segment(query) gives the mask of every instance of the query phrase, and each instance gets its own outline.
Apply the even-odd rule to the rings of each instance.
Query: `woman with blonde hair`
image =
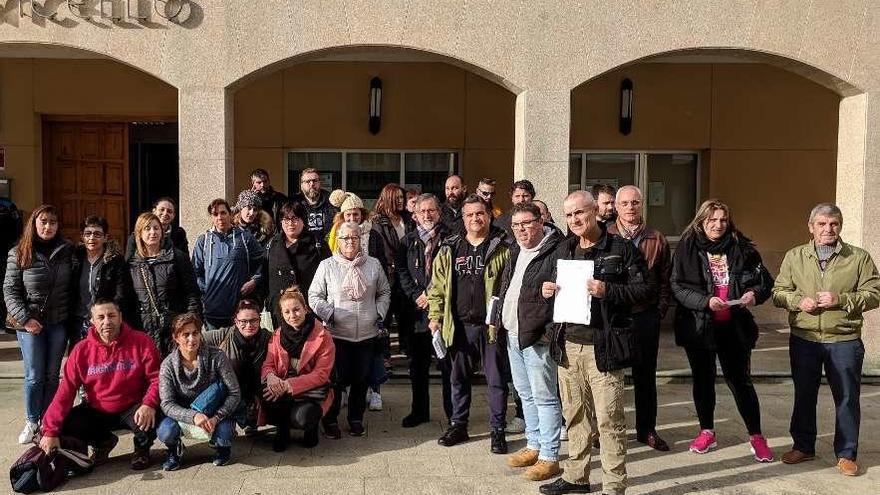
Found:
[[[169,355],[170,347],[170,328],[172,319],[179,314],[188,312],[201,314],[201,297],[195,277],[193,267],[186,253],[167,245],[163,247],[164,230],[158,217],[151,213],[142,213],[135,223],[134,233],[136,249],[127,260],[136,299],[133,327],[144,330],[153,339],[163,356]]]
[[[289,441],[291,428],[304,430],[303,442],[306,447],[315,447],[318,442],[318,431],[320,419],[331,407],[334,395],[330,385],[330,380],[335,360],[335,346],[329,332],[309,309],[305,297],[297,286],[284,290],[278,300],[279,311],[282,316],[281,324],[272,336],[268,348],[268,352],[261,371],[262,382],[261,423],[275,424],[277,429],[272,449],[278,452],[286,450]]]

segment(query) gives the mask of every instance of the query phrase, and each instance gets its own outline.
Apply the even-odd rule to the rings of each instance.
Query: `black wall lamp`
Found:
[[[632,128],[633,106],[633,83],[629,78],[625,78],[621,83],[620,96],[620,109],[619,130],[622,135],[630,135]]]
[[[369,132],[374,135],[379,132],[381,124],[381,111],[382,89],[382,80],[378,77],[373,77],[370,82],[370,98],[369,121]]]

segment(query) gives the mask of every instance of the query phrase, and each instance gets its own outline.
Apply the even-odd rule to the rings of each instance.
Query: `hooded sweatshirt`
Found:
[[[89,328],[86,338],[75,345],[65,364],[63,376],[56,394],[43,418],[42,435],[57,437],[60,433],[64,419],[72,408],[77,391],[81,385],[85,392],[85,397],[91,408],[106,414],[117,414],[125,411],[139,403],[158,410],[160,405],[158,380],[161,358],[158,350],[152,340],[145,333],[135,330],[123,323],[117,338],[109,344],[102,343],[93,325]]]
[[[253,280],[259,284],[261,280],[265,248],[248,232],[234,225],[226,235],[212,228],[198,237],[193,253],[192,262],[199,288],[203,295],[204,314],[205,318],[224,319],[231,318],[240,296],[240,289],[245,282]]]

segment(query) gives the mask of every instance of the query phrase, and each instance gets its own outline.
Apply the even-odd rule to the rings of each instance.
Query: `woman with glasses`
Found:
[[[324,241],[306,228],[307,213],[300,202],[287,202],[279,210],[280,229],[270,241],[267,249],[266,266],[264,270],[267,289],[266,307],[271,309],[274,328],[281,324],[281,316],[278,307],[278,300],[283,291],[293,286],[309,287],[320,262],[331,256],[330,250]]]
[[[76,247],[75,252],[76,262],[74,266],[73,281],[76,285],[71,295],[74,299],[75,322],[69,336],[71,346],[84,338],[90,325],[90,307],[95,300],[106,299],[115,301],[126,318],[130,313],[129,305],[131,290],[131,279],[123,255],[115,241],[108,238],[109,229],[108,222],[104,218],[92,215],[85,218],[81,225],[81,244]]]
[[[351,436],[361,436],[365,433],[363,418],[366,402],[367,381],[374,355],[375,341],[390,304],[390,287],[384,270],[378,260],[363,253],[361,247],[360,225],[353,222],[344,222],[337,231],[337,250],[333,256],[320,263],[309,291],[309,304],[317,315],[330,330],[336,349],[335,371],[336,379],[336,392],[332,406],[323,419],[325,435],[329,438],[337,439],[342,437],[337,418],[341,407],[341,392],[346,386],[350,386],[348,405],[348,421]]]
[[[243,299],[237,304],[233,326],[207,331],[202,334],[205,345],[218,348],[224,352],[229,359],[238,381],[241,393],[241,401],[235,415],[236,422],[244,429],[246,434],[251,434],[256,431],[260,383],[260,372],[267,355],[267,349],[271,333],[267,330],[260,327],[260,305],[253,300]]]
[[[60,370],[67,334],[65,327],[69,316],[71,284],[73,268],[73,245],[60,235],[58,213],[55,207],[43,204],[33,211],[25,226],[24,232],[18,244],[9,250],[3,291],[10,318],[20,327],[16,334],[22,354],[24,369],[24,395],[26,420],[25,425],[18,438],[20,444],[30,443],[38,429],[43,414],[50,403],[58,387]]]

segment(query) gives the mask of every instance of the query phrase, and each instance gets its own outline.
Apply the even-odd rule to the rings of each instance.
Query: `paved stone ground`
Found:
[[[235,440],[233,464],[219,468],[210,465],[212,451],[205,445],[189,444],[183,469],[169,474],[161,471],[162,452],[158,445],[153,449],[153,467],[145,472],[129,471],[130,435],[123,435],[110,463],[83,477],[69,481],[59,492],[78,494],[207,494],[252,495],[274,493],[333,494],[538,494],[538,484],[521,479],[519,470],[507,468],[504,456],[490,455],[487,431],[487,410],[483,386],[475,389],[470,442],[449,449],[437,445],[436,438],[442,433],[441,411],[433,411],[436,421],[414,429],[401,429],[398,423],[409,407],[409,385],[399,382],[383,386],[384,411],[366,413],[368,436],[334,441],[323,439],[314,450],[293,446],[282,455],[271,452],[269,437]],[[721,494],[876,494],[880,489],[880,387],[865,385],[862,395],[863,412],[860,461],[865,474],[853,479],[837,474],[832,448],[833,408],[826,386],[820,399],[818,459],[796,466],[756,463],[749,452],[746,433],[728,391],[719,383],[719,402],[716,415],[719,449],[703,456],[687,452],[687,444],[698,428],[688,385],[667,383],[660,386],[659,430],[672,446],[672,453],[660,454],[634,441],[630,430],[628,465],[631,483],[629,494],[678,495],[692,493]],[[765,432],[778,456],[791,445],[787,432],[792,390],[791,383],[759,384]],[[21,381],[16,379],[0,379],[0,463],[7,467],[24,449],[13,442],[21,426]],[[591,480],[597,491],[602,479],[598,459],[594,459]],[[511,436],[512,450],[523,446],[522,435]],[[628,424],[634,422],[632,407],[626,409]],[[632,404],[632,390],[627,389],[627,404]],[[439,387],[434,387],[433,398],[439,398]],[[0,494],[9,489],[4,482]]]

